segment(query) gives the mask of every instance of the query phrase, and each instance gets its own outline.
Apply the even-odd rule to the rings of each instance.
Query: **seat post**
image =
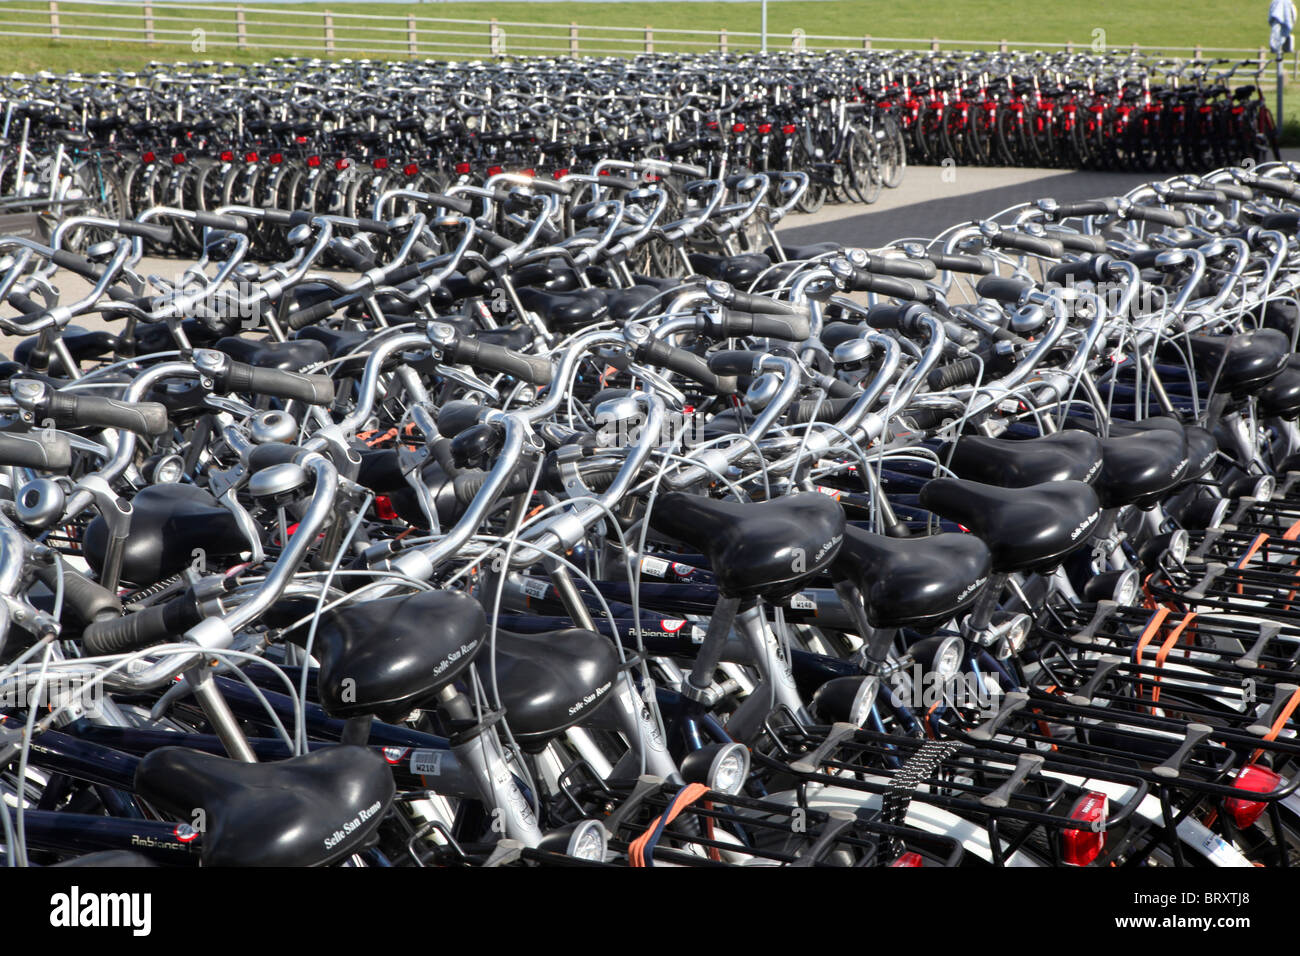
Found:
[[[699,701],[713,682],[713,675],[721,660],[727,640],[741,603],[740,598],[721,596],[710,619],[710,623],[691,671],[682,688],[683,695]]]

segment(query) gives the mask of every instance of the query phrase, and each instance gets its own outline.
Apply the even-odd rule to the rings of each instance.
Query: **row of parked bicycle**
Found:
[[[358,217],[234,204],[207,210],[158,205],[129,220],[65,217],[49,242],[0,238],[0,326],[13,342],[0,407],[0,850],[10,864],[789,866],[1291,865],[1300,837],[1295,709],[1300,702],[1300,306],[1300,166],[1276,163],[1187,175],[1088,203],[1037,200],[882,250],[784,245],[773,229],[810,185],[806,172],[739,173],[645,158],[611,160],[553,177],[499,173],[437,193],[391,187]],[[147,243],[169,244],[184,223],[203,251],[175,282],[137,271]],[[327,253],[355,265],[354,278],[317,270]],[[649,275],[640,265],[675,260],[684,276]],[[739,248],[754,222],[768,242],[761,253]],[[260,266],[249,259],[256,240],[284,257]],[[674,191],[695,201],[670,213]]]

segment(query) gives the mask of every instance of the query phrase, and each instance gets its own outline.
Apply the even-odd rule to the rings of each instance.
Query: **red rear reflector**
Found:
[[[230,162],[234,160],[234,155],[232,151],[226,150],[228,151],[224,151],[220,154],[220,158],[222,162]]]
[[[489,177],[499,175],[504,171],[500,165],[489,166],[487,170],[487,174]]]
[[[895,867],[918,868],[923,866],[923,857],[918,853],[910,851],[904,853],[888,866]]]
[[[155,153],[151,151],[146,151],[142,156],[142,161],[146,163],[151,163],[155,161],[156,157]]]
[[[1094,791],[1085,794],[1075,805],[1069,818],[1073,821],[1089,824],[1087,828],[1073,828],[1064,830],[1062,836],[1063,859],[1066,864],[1077,866],[1086,866],[1095,860],[1105,846],[1105,826],[1108,797],[1104,794]]]
[[[521,175],[532,178],[536,176],[536,172],[534,168],[529,168],[521,171]]]
[[[772,124],[769,123],[759,124],[758,131],[761,134],[767,134],[771,132],[772,128]]]
[[[314,168],[319,167],[321,160],[319,156],[313,156],[308,157],[306,161],[308,167]]]
[[[382,495],[377,495],[374,500],[374,505],[376,513],[380,520],[389,521],[396,520],[398,516],[392,505],[391,500],[388,496]]]
[[[258,154],[255,152],[250,152],[245,155],[244,160],[248,163],[256,163],[258,160]]]
[[[789,135],[795,133],[797,128],[795,124],[787,124],[782,127],[782,133]]]
[[[177,153],[173,154],[172,159],[173,164],[178,165],[185,163],[185,154],[181,152]]]
[[[383,170],[387,168],[389,164],[388,158],[380,158],[374,160],[371,167],[378,170]]]
[[[570,170],[566,168],[560,168],[562,169],[557,169],[552,172],[552,179],[559,180],[568,175]]]
[[[307,143],[307,136],[300,135],[295,137],[295,142],[300,145]]]
[[[456,174],[460,175],[464,175],[469,173],[471,169],[471,165],[466,162],[456,163],[455,170]]]
[[[1267,793],[1279,789],[1283,779],[1271,769],[1252,762],[1238,773],[1234,786],[1235,789],[1256,793]],[[1267,803],[1237,798],[1227,798],[1224,806],[1238,828],[1247,829],[1267,810]]]
[[[283,160],[283,154],[278,152],[270,155],[269,158],[270,163],[275,164],[280,164]]]
[[[607,169],[602,169],[599,171],[599,175],[606,176],[610,175],[610,171]]]
[[[340,159],[335,161],[335,169],[341,171],[347,169],[350,165],[350,161],[346,159]]]
[[[732,127],[732,133],[742,133],[746,131],[746,125],[743,123],[735,123]]]
[[[419,166],[415,163],[408,163],[403,168],[404,174],[409,177],[414,176],[419,172]]]

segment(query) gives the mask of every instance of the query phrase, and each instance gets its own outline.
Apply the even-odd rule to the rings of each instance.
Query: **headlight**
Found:
[[[734,743],[709,745],[692,752],[681,763],[681,773],[686,782],[701,783],[718,792],[731,795],[739,793],[747,780],[750,764],[749,750],[742,744]]]

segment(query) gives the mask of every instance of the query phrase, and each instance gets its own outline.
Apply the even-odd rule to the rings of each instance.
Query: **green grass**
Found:
[[[403,21],[363,30],[345,14],[484,20],[494,17],[505,24],[507,53],[524,54],[530,47],[563,45],[571,22],[592,28],[633,27],[638,33],[580,30],[580,51],[639,51],[642,47],[641,28],[655,29],[655,49],[660,52],[716,46],[716,31],[728,27],[732,50],[756,46],[758,40],[734,34],[760,30],[759,3],[470,3],[310,3],[274,6],[269,13],[247,13],[249,40],[271,48],[236,50],[235,31],[233,4],[228,14],[194,10],[182,4],[154,3],[158,44],[0,37],[0,64],[5,71],[134,69],[151,61],[202,60],[253,62],[277,55],[326,55],[322,15],[328,8],[334,15],[338,57],[405,58],[407,32]],[[1135,43],[1161,51],[1175,47],[1256,50],[1267,38],[1264,6],[1239,7],[1240,15],[1228,15],[1221,0],[1164,0],[1135,3],[1130,0],[1040,0],[1032,4],[992,0],[951,0],[941,5],[868,0],[788,1],[769,4],[769,45],[786,48],[796,27],[810,35],[860,38],[869,33],[876,48],[908,46],[885,38],[937,38],[947,41],[1008,41],[1014,46],[1072,42],[1083,48],[1098,42],[1123,50]],[[476,59],[487,55],[486,30],[475,25],[420,23],[419,54]],[[113,9],[86,7],[64,0],[60,12],[62,34],[101,33],[105,27],[143,24],[140,3]],[[49,35],[46,0],[11,0],[0,4],[0,28]],[[1288,85],[1285,125],[1293,134],[1300,131],[1300,83]],[[208,31],[206,50],[193,51],[191,29],[202,25]],[[557,24],[553,28],[533,29],[509,25],[511,21]],[[673,30],[708,30],[712,36],[690,36]],[[106,12],[130,14],[126,20],[104,16]],[[809,46],[831,45],[813,38]]]

